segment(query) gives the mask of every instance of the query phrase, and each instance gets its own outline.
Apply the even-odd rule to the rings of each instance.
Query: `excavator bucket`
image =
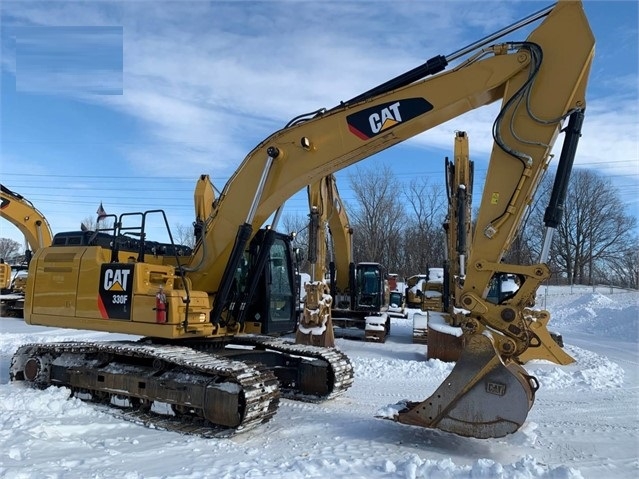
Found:
[[[534,320],[527,324],[532,333],[536,336],[524,353],[520,355],[518,359],[520,363],[525,363],[534,359],[539,359],[546,360],[561,365],[568,365],[574,363],[575,359],[565,352],[559,344],[555,340],[547,328],[547,325],[551,316],[547,313],[545,315]]]
[[[438,429],[464,436],[480,438],[501,437],[516,431],[522,426],[534,401],[534,395],[539,386],[536,378],[529,376],[519,364],[512,362],[505,364],[497,353],[491,339],[483,334],[477,334],[468,338],[459,360],[448,377],[429,398],[422,402],[410,402],[402,405],[404,409],[398,410],[391,418],[400,423]]]
[[[325,347],[335,347],[335,340],[331,312],[332,298],[327,285],[323,282],[310,282],[305,284],[306,296],[303,315],[300,319],[296,334],[296,344],[301,344]]]

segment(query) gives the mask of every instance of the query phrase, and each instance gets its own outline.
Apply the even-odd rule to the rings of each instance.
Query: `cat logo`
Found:
[[[104,274],[103,279],[103,287],[105,291],[125,291],[127,287],[129,275],[132,271],[129,269],[107,269]]]
[[[118,320],[130,320],[134,281],[134,264],[116,264],[110,263],[101,265],[101,271],[99,287],[98,304],[100,314],[103,319]]]
[[[402,121],[399,107],[401,102],[395,102],[387,107],[383,108],[380,113],[372,113],[369,117],[369,122],[371,130],[375,133],[379,133],[380,131],[391,127]]]
[[[367,108],[351,115],[347,116],[347,121],[349,130],[358,137],[363,140],[367,140],[400,124],[404,123],[432,110],[434,106],[423,98],[408,98],[392,102],[388,102]]]

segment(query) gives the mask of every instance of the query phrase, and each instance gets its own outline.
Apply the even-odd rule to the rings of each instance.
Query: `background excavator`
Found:
[[[25,265],[15,265],[12,271],[11,265],[4,261],[0,263],[0,285],[2,289],[0,296],[0,315],[5,316],[22,316],[24,304],[24,292],[26,284],[26,276],[18,275],[16,270],[23,270],[29,263],[33,253],[40,248],[51,245],[53,235],[49,223],[41,212],[28,200],[21,195],[0,184],[0,217],[7,220],[17,227],[24,236],[27,247],[25,251]]]
[[[219,194],[196,220],[199,241],[190,256],[150,254],[145,249],[145,219],[152,214],[165,215],[159,210],[117,216],[112,237],[134,232],[141,242],[131,263],[119,261],[117,240],[108,248],[88,245],[41,248],[31,260],[24,315],[26,323],[142,335],[144,340],[22,345],[13,356],[10,371],[11,380],[24,380],[39,388],[58,383],[94,399],[116,397],[145,412],[157,402],[170,405],[176,418],[205,418],[207,427],[238,431],[268,420],[275,412],[279,395],[329,397],[344,390],[353,380],[351,363],[335,349],[298,345],[264,335],[296,320],[296,295],[290,238],[276,231],[283,202],[311,183],[478,107],[501,100],[501,108],[492,128],[494,141],[463,287],[457,300],[468,312],[461,319],[465,341],[461,357],[441,386],[427,400],[399,404],[391,418],[399,422],[480,438],[505,436],[522,426],[533,403],[538,383],[515,359],[537,343],[540,332],[530,327],[534,313],[530,309],[537,288],[550,274],[546,261],[553,229],[557,226],[585,111],[585,95],[595,42],[580,1],[563,0],[449,55],[434,57],[418,67],[334,107],[299,116],[254,147]],[[551,158],[552,146],[562,130],[565,134],[552,201],[546,213],[547,239],[538,265],[514,265],[501,262],[521,224],[522,217]],[[486,298],[493,276],[510,272],[526,280],[505,304],[494,304]],[[493,43],[498,39],[536,21],[540,21],[524,41]]]
[[[421,308],[422,298],[422,285],[426,282],[428,278],[428,274],[417,274],[409,276],[406,280],[406,287],[405,291],[406,303],[409,308]]]
[[[387,276],[389,292],[388,309],[388,313],[389,317],[408,319],[408,313],[406,310],[405,286],[403,281],[399,282],[399,275],[396,273],[388,273]]]
[[[474,180],[474,162],[470,159],[468,135],[461,130],[455,133],[453,162],[445,158],[445,173],[448,204],[448,213],[443,226],[446,238],[441,301],[435,305],[423,304],[422,309],[428,318],[427,335],[428,346],[427,357],[448,361],[457,361],[463,348],[463,335],[460,327],[452,327],[455,316],[462,309],[455,299],[460,296],[466,273],[468,250],[472,237],[472,199]]]
[[[411,288],[411,304],[418,309],[413,315],[413,342],[428,344],[427,358],[448,361],[458,361],[462,348],[462,331],[460,327],[452,328],[454,315],[460,307],[455,301],[462,288],[466,272],[466,263],[472,235],[472,196],[474,173],[474,163],[470,159],[467,132],[459,131],[455,133],[453,162],[445,158],[445,172],[448,209],[445,221],[443,225],[446,240],[443,249],[444,253],[444,263],[442,268],[429,268],[429,275],[416,275],[408,279],[408,284]]]
[[[334,345],[330,336],[363,339],[369,341],[384,342],[390,330],[390,319],[388,315],[389,291],[385,270],[379,263],[371,262],[353,263],[353,230],[337,188],[335,176],[331,174],[308,186],[307,190],[310,210],[309,221],[309,261],[312,266],[311,278],[313,283],[307,285],[307,304],[297,332],[298,341],[307,342],[314,341],[321,346]],[[333,325],[333,332],[318,329],[323,333],[313,338],[313,332],[318,330],[317,323],[320,318],[324,323]]]

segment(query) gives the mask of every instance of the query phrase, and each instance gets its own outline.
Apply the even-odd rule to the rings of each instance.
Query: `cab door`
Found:
[[[270,248],[269,260],[264,271],[268,305],[268,317],[265,327],[265,333],[278,333],[293,332],[297,322],[296,286],[293,257],[288,236],[278,235]]]

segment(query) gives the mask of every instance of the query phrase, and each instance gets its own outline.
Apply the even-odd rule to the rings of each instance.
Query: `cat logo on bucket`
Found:
[[[404,123],[432,110],[434,106],[423,98],[409,98],[392,102],[388,102],[367,108],[351,115],[347,116],[348,127],[351,132],[363,140],[367,140],[400,124]]]
[[[132,296],[134,264],[103,264],[101,268],[100,282],[98,304],[102,318],[107,319],[130,320]]]

